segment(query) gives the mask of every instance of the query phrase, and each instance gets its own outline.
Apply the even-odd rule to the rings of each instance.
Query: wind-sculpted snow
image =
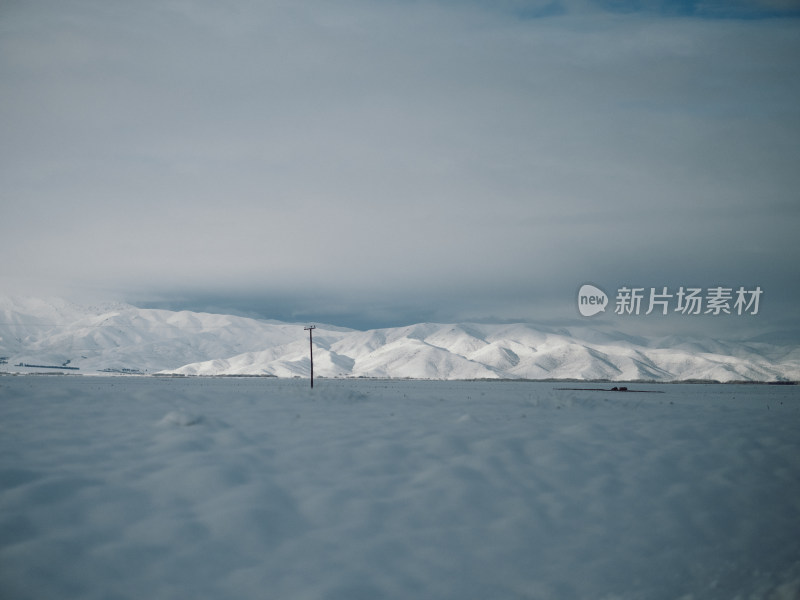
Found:
[[[650,340],[584,328],[551,328],[526,324],[494,325],[470,323],[448,324],[425,323],[363,332],[318,323],[313,338],[315,375],[327,377],[376,377],[442,379],[589,379],[669,381],[695,379],[724,381],[747,380],[770,381],[800,379],[800,347],[759,341],[737,342],[672,337]],[[84,373],[111,372],[168,373],[186,375],[263,375],[281,377],[309,377],[310,371],[308,336],[302,325],[214,314],[144,309],[122,304],[82,307],[60,301],[0,299],[0,357],[4,357],[0,369],[19,372],[40,372],[46,367]]]
[[[800,397],[795,386],[637,384],[638,393],[557,390],[553,383],[323,380],[311,391],[305,381],[256,378],[236,379],[0,376],[0,598],[19,600],[106,600],[212,598],[216,600],[474,598],[555,600],[610,599],[794,600],[800,596]]]

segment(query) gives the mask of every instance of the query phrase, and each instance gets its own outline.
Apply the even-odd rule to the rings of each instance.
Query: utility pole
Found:
[[[310,359],[310,374],[311,388],[313,389],[314,384],[313,379],[313,350],[312,335],[312,331],[316,326],[312,325],[308,327],[304,327],[304,330],[309,330],[309,337]]]

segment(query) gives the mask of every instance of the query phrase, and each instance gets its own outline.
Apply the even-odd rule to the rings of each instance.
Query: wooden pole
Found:
[[[312,331],[316,326],[312,325],[308,327],[304,327],[304,330],[308,330],[309,332],[310,359],[310,376],[311,388],[313,389],[314,384],[313,379],[314,378],[313,373],[313,350],[312,335]]]

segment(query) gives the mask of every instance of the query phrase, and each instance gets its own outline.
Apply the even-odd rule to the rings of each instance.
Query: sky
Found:
[[[598,324],[650,334],[684,330],[736,335],[782,330],[800,332],[797,301],[800,290],[800,0],[679,1],[621,0],[380,0],[238,1],[0,0],[0,279],[4,293],[124,300],[143,306],[203,310],[367,328],[431,321],[512,321]],[[758,315],[684,315],[669,306],[669,316],[604,313],[584,318],[577,311],[577,290],[591,282],[613,299],[622,287],[676,291],[681,287],[762,290]]]

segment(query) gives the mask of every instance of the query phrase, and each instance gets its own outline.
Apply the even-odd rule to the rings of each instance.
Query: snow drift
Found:
[[[305,381],[274,379],[58,377],[0,377],[0,597],[18,600],[117,600],[211,598],[218,600],[406,600],[410,598],[542,600],[796,600],[800,592],[800,436],[800,405],[796,386],[636,384],[659,393],[558,391],[552,383],[324,380],[311,391]]]

